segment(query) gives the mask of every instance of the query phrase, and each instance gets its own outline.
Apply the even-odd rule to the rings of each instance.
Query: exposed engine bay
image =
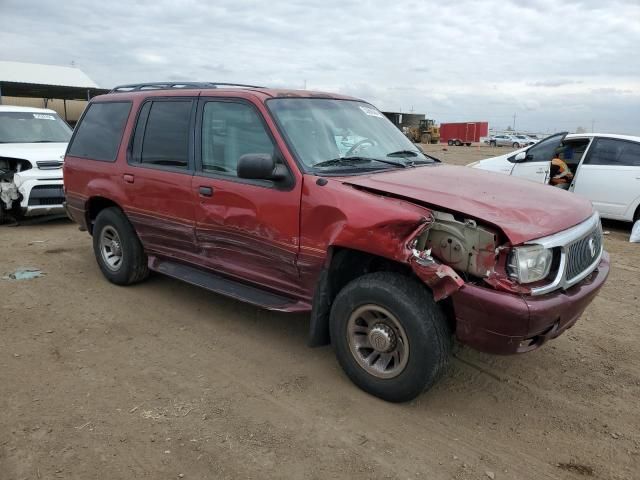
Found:
[[[478,225],[474,220],[468,219],[461,221],[456,219],[452,214],[439,212],[432,212],[433,218],[429,225],[417,238],[413,247],[415,252],[422,257],[431,255],[459,272],[467,273],[473,276],[482,278],[490,275],[493,271],[496,261],[498,243],[498,233],[486,227]]]

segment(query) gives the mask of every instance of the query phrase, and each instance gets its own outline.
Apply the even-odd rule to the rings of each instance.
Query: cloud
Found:
[[[538,87],[559,87],[569,85],[583,84],[585,82],[581,80],[572,80],[554,79],[556,80],[551,80],[539,81],[526,84],[528,85]]]
[[[214,3],[191,0],[162,0],[93,2],[66,0],[62,9],[58,0],[27,2],[23,0],[0,0],[3,21],[0,44],[11,46],[0,51],[0,59],[67,65],[72,61],[102,86],[167,79],[238,82],[274,86],[336,91],[362,97],[385,109],[414,109],[440,121],[451,120],[487,119],[496,127],[512,124],[514,112],[521,126],[543,131],[564,125],[591,124],[592,118],[600,118],[607,128],[640,135],[637,113],[640,109],[640,62],[635,61],[640,29],[631,19],[640,17],[640,5],[637,0],[604,2],[597,0],[562,2],[551,0],[500,0],[445,2],[413,2],[313,0],[264,3],[246,0],[218,0]]]

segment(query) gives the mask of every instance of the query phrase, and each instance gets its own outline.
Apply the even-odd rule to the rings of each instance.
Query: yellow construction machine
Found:
[[[415,127],[409,127],[406,133],[407,137],[415,143],[431,144],[435,144],[439,143],[440,137],[440,128],[436,124],[434,119],[424,119],[420,121],[419,126]]]

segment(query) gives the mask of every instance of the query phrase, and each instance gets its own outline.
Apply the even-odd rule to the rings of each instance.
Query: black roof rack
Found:
[[[264,87],[252,85],[231,83],[211,82],[149,82],[151,83],[132,84],[122,85],[114,87],[109,93],[121,93],[139,91],[158,90],[181,89],[210,89],[228,86],[234,87],[255,88],[264,88]]]

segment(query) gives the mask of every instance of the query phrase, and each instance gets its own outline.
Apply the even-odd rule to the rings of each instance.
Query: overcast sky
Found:
[[[292,88],[304,88],[341,92],[364,98],[384,110],[424,113],[438,121],[488,120],[492,128],[505,128],[515,121],[517,129],[547,132],[595,126],[595,130],[640,135],[640,0],[616,1],[505,0],[483,1],[361,1],[332,0],[278,1],[216,0],[206,1],[156,0],[144,2],[117,0],[98,2],[82,0],[0,0],[0,60],[69,65],[73,62],[102,87],[141,81],[184,80],[226,81]]]

